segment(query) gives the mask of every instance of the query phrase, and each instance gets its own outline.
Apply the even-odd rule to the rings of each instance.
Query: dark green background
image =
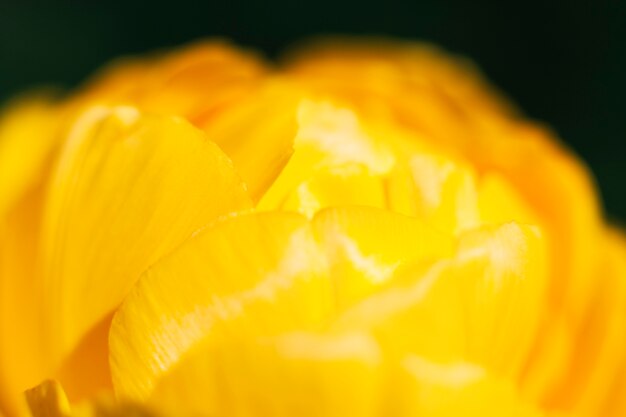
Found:
[[[19,0],[0,0],[0,101],[32,85],[53,84],[70,88],[112,57],[183,43],[201,37],[220,35],[260,49],[273,56],[298,39],[320,33],[378,34],[433,41],[452,51],[464,54],[475,60],[494,83],[509,94],[529,116],[549,123],[591,166],[598,180],[608,212],[611,216],[626,220],[626,84],[626,8],[622,2],[609,0],[521,2],[472,0],[458,1],[360,1],[321,0],[310,2],[293,0],[248,2],[233,0],[194,2],[187,0],[122,1],[68,0],[45,1]]]

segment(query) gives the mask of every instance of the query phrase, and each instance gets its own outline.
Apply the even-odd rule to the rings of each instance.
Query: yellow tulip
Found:
[[[148,57],[117,62],[73,94],[63,98],[43,94],[24,96],[7,104],[0,119],[0,412],[10,416],[399,416],[621,416],[626,410],[626,244],[622,233],[604,222],[593,182],[585,167],[547,128],[527,119],[483,79],[472,64],[426,45],[374,40],[333,40],[305,47],[276,67],[252,54],[215,40]]]

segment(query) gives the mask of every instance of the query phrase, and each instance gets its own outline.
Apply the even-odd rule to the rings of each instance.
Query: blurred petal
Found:
[[[28,190],[39,182],[39,178],[47,164],[51,152],[58,140],[56,131],[58,112],[54,107],[52,100],[44,96],[33,95],[20,98],[8,103],[0,115],[0,216],[4,216],[7,210]]]
[[[340,308],[366,296],[385,281],[400,265],[419,259],[429,259],[451,251],[452,241],[417,220],[368,208],[343,208],[323,211],[314,218],[311,231],[305,219],[294,214],[273,213],[235,217],[208,229],[150,270],[141,280],[117,314],[111,333],[111,353],[114,383],[120,393],[141,398],[149,393],[154,380],[176,362],[181,355],[207,334],[217,334],[216,323],[227,321],[230,330],[236,325],[239,331],[271,333],[280,329],[316,327],[328,319],[333,310],[331,301]],[[181,291],[176,276],[185,275],[189,293]],[[330,275],[334,276],[332,293],[324,253],[331,263]],[[270,290],[275,304],[267,304],[261,296]],[[399,230],[407,232],[405,240],[396,240]]]
[[[143,271],[186,239],[195,231],[222,215],[250,207],[250,201],[228,158],[198,130],[179,119],[142,116],[133,108],[94,108],[82,116],[74,125],[51,180],[44,221],[44,253],[43,288],[46,293],[45,306],[49,322],[47,351],[57,367],[61,359],[70,352],[91,327],[101,320],[117,306]]]
[[[616,406],[624,400],[610,399],[611,388],[623,372],[626,361],[624,354],[626,350],[626,280],[626,239],[621,231],[611,230],[605,232],[602,261],[597,265],[597,292],[592,296],[593,306],[583,325],[572,341],[576,363],[560,376],[560,384],[551,392],[548,400],[556,409],[573,409],[581,415],[601,415],[608,402]]]
[[[82,403],[72,407],[71,417],[150,417],[165,416],[165,415],[147,407],[143,404],[115,400],[113,397],[102,397],[87,403]]]
[[[487,136],[482,144],[473,151],[473,157],[476,162],[501,172],[527,201],[537,215],[551,245],[552,280],[550,294],[552,303],[558,307],[565,306],[565,312],[573,325],[577,326],[591,300],[589,294],[593,292],[595,263],[599,254],[598,249],[601,236],[599,208],[590,176],[582,164],[554,141],[545,130],[530,125],[523,125],[498,131],[497,136],[510,139],[506,141]]]
[[[380,208],[384,208],[386,204],[384,184],[381,178],[368,172],[366,168],[358,164],[348,164],[339,169],[324,169],[310,174],[309,178],[297,185],[295,189],[287,195],[281,204],[280,209],[298,211],[311,217],[320,210],[326,207],[352,205],[359,205]]]
[[[211,140],[215,141],[230,158],[246,183],[252,197],[256,202],[263,195],[282,170],[292,154],[297,127],[296,122],[297,107],[300,99],[299,92],[283,80],[278,79],[269,81],[256,88],[254,93],[216,114],[210,114],[196,123],[204,130]]]
[[[417,262],[430,262],[452,255],[454,242],[451,237],[440,232],[417,219],[368,207],[344,207],[321,210],[313,219],[314,232],[321,247],[326,253],[329,265],[329,272],[333,278],[334,294],[338,307],[342,310],[392,284],[392,279],[397,271],[407,264]]]
[[[551,319],[542,321],[538,330],[537,342],[531,352],[520,380],[520,385],[525,397],[541,404],[548,402],[550,394],[561,380],[562,376],[567,373],[569,367],[576,363],[573,359],[574,343],[573,333],[564,316],[553,311],[548,311],[544,314]]]
[[[380,207],[385,207],[385,199],[383,183],[381,177],[392,169],[395,159],[391,149],[380,141],[370,136],[358,119],[349,109],[339,108],[327,102],[314,102],[306,100],[300,103],[297,112],[298,130],[293,141],[294,153],[276,180],[262,197],[258,205],[261,210],[281,208],[289,210],[297,210],[311,216],[318,210],[331,205],[364,204]]]
[[[0,119],[0,385],[6,385],[0,396],[8,395],[7,405],[0,401],[0,405],[12,408],[20,405],[15,402],[26,388],[38,383],[53,371],[45,353],[46,344],[43,338],[43,330],[46,325],[42,304],[44,293],[41,287],[40,273],[41,261],[41,225],[46,189],[53,163],[63,138],[61,132],[66,115],[62,105],[57,105],[50,94],[40,93],[23,96],[8,104]]]
[[[96,324],[85,334],[71,353],[69,353],[55,373],[55,377],[63,386],[70,401],[75,403],[82,399],[90,398],[100,394],[112,391],[112,386],[108,358],[108,340],[109,330],[113,314],[109,314]]]
[[[375,342],[365,334],[349,333],[334,335],[325,335],[303,332],[294,332],[271,338],[251,339],[242,334],[232,335],[225,334],[219,343],[201,345],[187,356],[159,382],[149,403],[161,409],[175,410],[186,415],[218,415],[241,416],[263,415],[272,416],[376,416],[382,399],[382,370],[380,366],[380,354]]]
[[[399,272],[404,276],[398,285],[371,297],[347,311],[337,324],[340,329],[352,328],[370,329],[390,352],[412,352],[439,362],[467,360],[481,364],[497,375],[514,376],[519,373],[536,335],[540,314],[539,307],[543,300],[546,268],[543,247],[535,229],[509,224],[499,227],[469,232],[461,237],[458,254],[451,259],[437,262],[431,267],[421,264]],[[517,329],[513,336],[510,332],[511,328]]]
[[[256,54],[233,47],[224,41],[204,41],[164,55],[144,73],[141,82],[137,85],[132,102],[147,111],[183,116],[194,124],[214,112],[219,112],[221,108],[250,94],[259,81],[266,75],[267,69],[264,63]]]
[[[411,356],[404,361],[407,377],[405,377],[406,385],[402,387],[397,396],[398,403],[405,404],[404,416],[420,416],[439,417],[458,416],[477,417],[496,416],[527,417],[534,416],[538,417],[542,414],[520,398],[513,385],[506,381],[497,379],[488,373],[484,368],[470,363],[456,362],[442,364],[434,363],[417,356]]]
[[[57,381],[48,380],[35,387],[25,392],[25,396],[29,407],[33,417],[67,417],[70,413],[70,408],[69,403],[62,388]]]
[[[411,156],[409,163],[411,175],[420,198],[416,202],[418,215],[426,219],[441,229],[455,233],[477,226],[479,218],[475,179],[474,173],[467,167],[440,156],[423,154]]]
[[[261,60],[253,54],[236,49],[223,41],[206,41],[196,43],[172,52],[155,54],[141,59],[121,59],[108,66],[82,88],[69,104],[76,109],[95,104],[120,105],[134,105],[145,111],[168,115],[177,115],[186,118],[193,123],[242,98],[253,89],[265,74],[267,70]]]
[[[311,45],[290,61],[287,71],[318,99],[332,99],[352,109],[363,118],[398,125],[425,136],[442,149],[465,156],[476,166],[479,175],[495,172],[507,179],[539,217],[553,251],[551,301],[560,308],[564,307],[572,325],[577,326],[590,300],[587,294],[592,293],[594,260],[598,254],[596,250],[600,235],[600,212],[594,186],[583,164],[557,141],[545,128],[522,120],[510,104],[486,82],[470,62],[447,56],[432,46],[379,40],[335,40]],[[515,217],[505,221],[521,221]]]
[[[156,417],[158,414],[139,404],[115,401],[111,396],[102,396],[91,401],[72,405],[71,407],[61,386],[58,382],[51,380],[46,380],[37,386],[26,391],[24,396],[30,409],[29,416],[36,417],[151,417]]]
[[[60,105],[41,95],[19,99],[0,115],[0,414],[45,416],[262,415],[361,416],[538,415],[528,402],[554,415],[621,415],[625,410],[626,377],[626,245],[620,232],[605,229],[593,182],[585,168],[544,126],[526,120],[484,80],[473,64],[427,46],[396,42],[347,40],[313,45],[278,72],[254,55],[220,42],[203,42],[175,51],[117,63]],[[20,392],[47,378],[51,379],[20,396]]]
[[[487,224],[495,224],[507,222],[513,219],[519,223],[537,225],[541,223],[536,212],[507,178],[495,172],[491,172],[481,177],[478,187],[478,198],[480,217],[482,223]]]
[[[13,416],[17,412],[14,408],[20,406],[17,402],[24,390],[40,382],[50,370],[45,353],[46,345],[43,339],[43,330],[46,323],[42,308],[43,292],[37,275],[40,260],[39,253],[41,212],[43,196],[43,185],[39,183],[29,188],[21,197],[0,219],[0,409],[8,408]]]
[[[484,365],[497,375],[510,377],[514,380],[518,377],[536,339],[546,297],[546,286],[549,269],[547,261],[545,244],[540,230],[535,227],[511,223],[496,227],[486,227],[482,230],[469,232],[460,237],[459,255],[465,268],[477,267],[483,274],[473,274],[468,271],[463,272],[465,278],[457,282],[466,299],[466,323],[469,334],[468,345],[468,354],[471,361]],[[479,265],[487,260],[484,266]]]
[[[445,53],[433,45],[374,38],[344,39],[331,38],[304,45],[299,52],[287,56],[287,71],[311,85],[318,94],[332,94],[351,101],[355,107],[377,114],[397,117],[396,122],[414,123],[426,130],[431,126],[436,129],[449,129],[467,113],[486,114],[500,113],[514,114],[516,109],[485,80],[477,67],[470,60]],[[383,99],[401,114],[390,114],[388,108],[379,104]],[[408,95],[414,100],[405,100]]]

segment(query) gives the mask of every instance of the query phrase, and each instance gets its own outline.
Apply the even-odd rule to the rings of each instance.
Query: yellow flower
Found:
[[[622,234],[604,222],[591,178],[582,164],[546,128],[528,120],[484,81],[472,64],[426,45],[353,40],[318,43],[290,56],[279,68],[220,42],[202,43],[174,52],[118,62],[70,97],[25,96],[7,105],[0,121],[0,414],[44,416],[156,415],[161,416],[533,416],[537,415],[620,416],[626,412],[626,246]]]

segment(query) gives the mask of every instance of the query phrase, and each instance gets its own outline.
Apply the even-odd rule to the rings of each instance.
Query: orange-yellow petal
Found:
[[[497,375],[515,377],[520,371],[535,339],[541,311],[538,307],[544,300],[546,267],[544,250],[536,229],[508,223],[498,228],[491,227],[466,233],[461,238],[458,252],[453,258],[436,262],[431,266],[422,264],[400,271],[402,278],[398,278],[398,285],[370,297],[346,312],[336,325],[340,328],[366,328],[373,332],[385,347],[396,354],[410,352],[441,362],[468,360],[485,367]],[[511,327],[516,329],[515,335],[510,333]]]
[[[470,62],[446,55],[432,46],[379,40],[348,40],[315,43],[290,62],[286,71],[317,99],[335,100],[368,120],[392,124],[425,136],[440,148],[467,158],[475,167],[479,175],[489,175],[493,172],[504,177],[538,217],[547,239],[551,241],[553,277],[550,293],[552,302],[557,309],[564,308],[572,326],[578,326],[590,300],[587,296],[593,289],[593,271],[601,234],[599,205],[591,178],[583,164],[564,147],[552,133],[542,126],[523,120],[511,105],[489,85]],[[506,221],[523,220],[509,217]]]
[[[241,416],[263,415],[274,416],[337,416],[373,417],[378,415],[383,393],[381,355],[375,341],[366,334],[356,332],[331,335],[299,331],[283,334],[269,338],[252,338],[244,334],[231,335],[225,332],[219,343],[202,344],[183,358],[177,366],[160,380],[149,402],[154,407],[167,410],[174,410],[184,415],[218,415]]]
[[[338,308],[343,310],[371,295],[392,285],[396,272],[408,264],[417,262],[430,263],[438,259],[450,256],[453,252],[454,242],[452,237],[437,230],[418,219],[368,207],[334,207],[322,210],[315,215],[312,222],[314,232],[321,248],[326,254],[330,274],[333,282],[334,294]]]
[[[325,265],[305,218],[296,214],[276,213],[242,215],[227,219],[202,232],[152,268],[142,277],[115,316],[110,337],[112,376],[116,391],[120,396],[144,399],[150,394],[157,379],[179,360],[180,356],[201,339],[219,333],[216,329],[224,322],[242,334],[266,334],[296,328],[316,328],[326,321],[333,309],[330,285],[324,274]],[[184,277],[184,285],[179,284]]]
[[[70,405],[63,389],[57,381],[53,380],[46,380],[35,387],[25,391],[24,396],[25,401],[30,409],[27,415],[34,417],[123,417],[127,416],[142,417],[154,417],[158,415],[163,415],[152,410],[141,404],[126,402],[119,402],[109,395],[104,395],[87,402]]]
[[[38,278],[40,232],[43,194],[42,180],[32,186],[21,197],[0,219],[0,408],[13,415],[17,413],[16,408],[20,407],[19,399],[23,390],[40,382],[50,370],[45,358],[45,344],[43,338],[43,331],[45,324],[41,301],[44,294]]]
[[[38,94],[18,98],[9,104],[0,121],[0,385],[7,385],[2,394],[9,393],[13,405],[23,390],[36,384],[54,372],[46,351],[47,342],[42,338],[47,318],[42,306],[44,294],[41,284],[41,226],[45,205],[46,190],[54,160],[57,156],[63,138],[62,129],[68,114],[63,105],[55,103],[50,95]]]
[[[623,367],[626,363],[624,352],[626,351],[626,270],[626,239],[620,230],[607,230],[604,235],[603,255],[597,266],[596,278],[597,285],[594,293],[589,295],[592,300],[592,307],[583,324],[572,337],[574,363],[560,375],[559,383],[551,392],[547,400],[554,408],[568,410],[572,409],[581,415],[604,415],[602,411],[610,404],[618,405],[620,401],[609,397],[610,392],[623,373]]]
[[[283,79],[272,79],[258,86],[251,94],[219,112],[208,115],[203,119],[197,121],[197,125],[205,131],[211,140],[215,141],[231,159],[244,180],[253,199],[257,202],[277,177],[292,154],[297,127],[296,122],[297,109],[300,98],[299,91]]]
[[[78,111],[84,106],[97,105],[133,105],[145,111],[166,115],[175,115],[183,117],[196,124],[249,94],[263,78],[267,70],[264,64],[255,54],[238,50],[223,41],[202,41],[171,52],[161,52],[141,59],[131,58],[120,59],[108,66],[82,88],[69,102],[70,107]]]
[[[49,160],[50,154],[58,140],[58,136],[56,131],[58,114],[51,99],[42,95],[35,95],[22,97],[6,104],[0,115],[0,216],[4,216],[6,212],[24,193],[37,184]]]
[[[380,177],[391,170],[395,161],[393,153],[389,147],[369,135],[353,112],[345,108],[339,108],[328,102],[315,102],[304,99],[297,108],[297,131],[293,140],[293,154],[276,180],[262,197],[258,206],[261,210],[282,208],[289,210],[296,210],[311,216],[318,210],[331,205],[364,204],[380,207],[385,207],[385,198],[383,184]]]
[[[33,417],[67,417],[70,413],[70,406],[64,391],[58,382],[51,380],[46,380],[39,385],[25,392],[25,397]]]
[[[491,415],[518,417],[538,417],[544,414],[522,399],[513,384],[506,380],[495,377],[484,368],[475,364],[464,362],[436,363],[418,356],[409,356],[403,363],[406,375],[403,379],[405,381],[396,392],[397,407],[402,409],[402,416],[416,416],[443,417],[456,416],[479,417]]]
[[[44,305],[48,320],[46,352],[56,366],[89,330],[117,306],[143,271],[202,227],[223,215],[250,207],[250,201],[228,158],[198,130],[181,119],[143,115],[133,108],[125,107],[109,108],[97,107],[88,111],[75,122],[53,173],[44,212],[42,285],[46,295]]]

